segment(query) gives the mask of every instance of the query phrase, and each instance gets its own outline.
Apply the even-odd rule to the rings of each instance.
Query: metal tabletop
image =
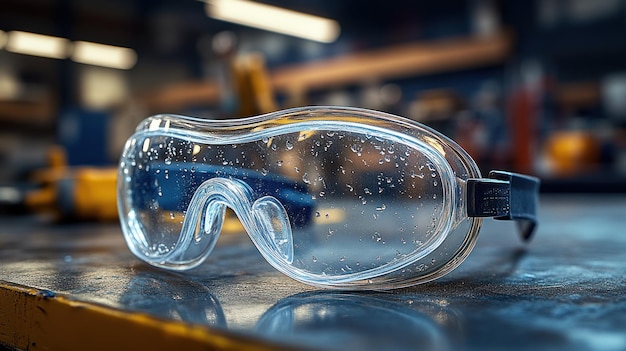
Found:
[[[202,266],[186,273],[171,273],[153,268],[135,259],[126,247],[118,224],[56,224],[24,218],[2,218],[0,229],[0,344],[21,349],[122,347],[165,348],[192,340],[196,349],[273,349],[282,348],[336,350],[475,350],[496,349],[519,350],[626,350],[626,196],[544,196],[541,202],[540,225],[533,241],[525,246],[517,239],[513,222],[485,221],[476,247],[465,263],[452,273],[435,282],[390,292],[355,292],[318,290],[294,281],[270,267],[245,235],[226,235],[221,237],[214,252]]]

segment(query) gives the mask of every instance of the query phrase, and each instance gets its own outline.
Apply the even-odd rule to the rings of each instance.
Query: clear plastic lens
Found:
[[[139,257],[152,264],[173,269],[187,269],[201,263],[212,249],[221,229],[226,208],[232,209],[262,254],[279,270],[297,279],[314,285],[357,286],[377,283],[383,287],[399,284],[394,280],[415,281],[416,277],[443,274],[451,268],[443,256],[471,249],[478,223],[464,216],[461,198],[463,178],[479,176],[478,171],[461,150],[442,136],[404,119],[367,114],[362,109],[317,109],[285,111],[282,116],[271,115],[228,123],[204,121],[174,116],[159,116],[148,119],[128,142],[120,164],[119,201],[125,235],[130,248]]]

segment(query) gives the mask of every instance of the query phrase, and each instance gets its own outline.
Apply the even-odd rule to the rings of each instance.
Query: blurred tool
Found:
[[[5,187],[1,189],[1,201],[5,207],[10,206],[29,212],[42,213],[51,215],[57,220],[117,220],[116,189],[116,182],[117,168],[71,167],[67,166],[65,150],[60,147],[53,147],[49,154],[49,167],[35,172],[32,178],[33,186],[28,189],[21,189],[17,187]]]
[[[265,65],[265,61],[262,55],[258,54],[249,54],[237,58],[233,63],[233,75],[239,101],[239,116],[250,116],[275,111],[277,108],[271,83]]]
[[[198,45],[209,63],[208,69],[213,79],[217,80],[220,102],[220,114],[216,118],[232,118],[256,115],[277,110],[272,84],[266,68],[264,56],[259,53],[248,53],[242,54],[238,52],[238,38],[232,31],[222,31],[213,36],[210,47],[210,53],[208,49],[209,46],[207,40],[200,41]]]

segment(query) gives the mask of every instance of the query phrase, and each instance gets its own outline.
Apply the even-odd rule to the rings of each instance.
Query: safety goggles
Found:
[[[523,240],[529,239],[534,229],[539,183],[537,178],[495,170],[484,179],[475,163],[461,147],[440,133],[411,120],[371,110],[339,107],[306,107],[286,110],[250,118],[218,121],[170,115],[153,116],[143,121],[127,142],[119,165],[118,205],[122,229],[129,248],[137,257],[155,266],[175,270],[186,270],[200,265],[213,249],[222,229],[227,207],[232,210],[261,254],[273,267],[299,281],[316,286],[355,289],[390,289],[431,281],[453,270],[468,256],[476,241],[483,217],[517,220]]]

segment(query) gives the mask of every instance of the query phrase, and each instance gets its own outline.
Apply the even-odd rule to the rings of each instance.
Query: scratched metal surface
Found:
[[[0,218],[0,280],[46,289],[73,297],[131,311],[146,312],[160,317],[202,324],[285,344],[323,349],[386,350],[420,349],[425,350],[475,350],[496,349],[519,350],[626,350],[626,195],[609,197],[546,197],[542,200],[540,227],[533,242],[525,247],[516,239],[513,223],[486,221],[474,252],[458,270],[434,283],[386,293],[353,293],[315,290],[281,275],[264,262],[246,237],[231,236],[222,239],[209,261],[190,273],[176,274],[153,269],[135,260],[126,248],[117,225],[76,224],[70,225],[52,225],[22,218]]]

